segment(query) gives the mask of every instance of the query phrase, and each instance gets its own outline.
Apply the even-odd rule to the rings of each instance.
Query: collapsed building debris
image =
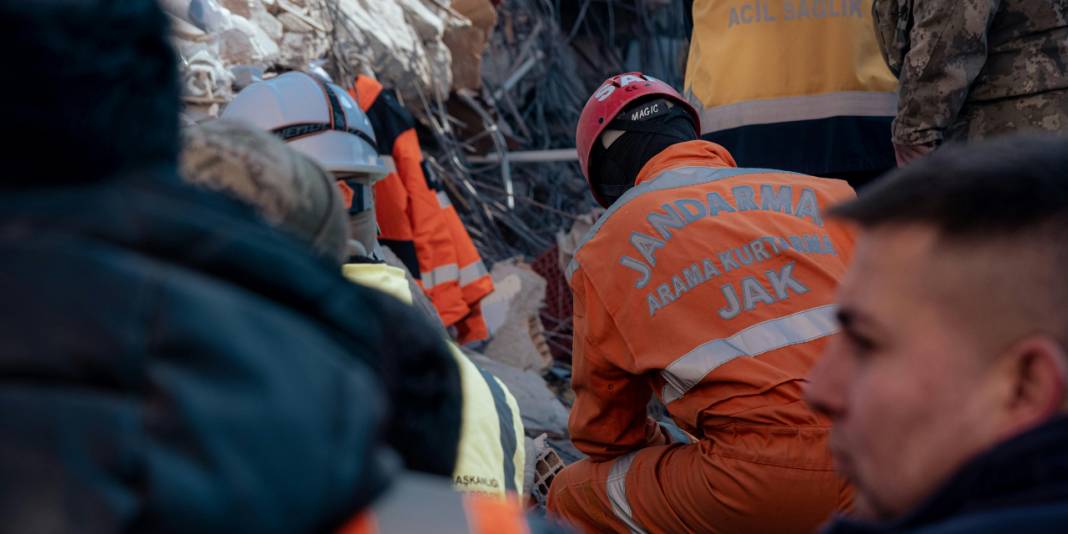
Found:
[[[483,350],[487,357],[519,369],[543,372],[552,364],[552,356],[544,337],[544,329],[538,313],[545,303],[546,281],[527,265],[519,262],[497,262],[491,272],[496,290],[483,302],[483,313],[494,336]]]

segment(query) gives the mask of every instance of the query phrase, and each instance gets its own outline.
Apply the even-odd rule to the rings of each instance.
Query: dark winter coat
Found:
[[[907,516],[893,523],[877,525],[842,519],[834,522],[824,534],[859,534],[910,533],[921,534],[1010,533],[1014,534],[1065,532],[1068,528],[1068,418],[1060,418],[1002,444],[966,465],[946,485],[924,504]]]
[[[334,267],[256,219],[252,210],[228,199],[185,186],[169,171],[91,184],[2,191],[0,199],[0,532],[305,532],[335,528],[383,491],[397,466],[397,449],[413,469],[449,474],[455,461],[460,409],[459,379],[453,363],[435,333],[401,304],[345,281]]]

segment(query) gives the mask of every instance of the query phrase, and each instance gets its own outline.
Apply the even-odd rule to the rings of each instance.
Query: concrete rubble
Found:
[[[471,20],[450,6],[450,0],[159,0],[172,19],[173,40],[181,57],[183,90],[188,114],[197,119],[216,116],[233,96],[234,69],[254,69],[267,73],[306,68],[313,62],[326,59],[326,69],[339,81],[363,72],[373,73],[388,85],[396,88],[403,101],[417,102],[427,97],[445,100],[452,89],[453,71],[452,53],[444,38],[450,34],[453,46],[460,47],[465,58],[481,56],[482,48],[474,49],[489,31],[494,19],[487,19],[483,7],[466,0],[461,3],[479,17],[479,28],[474,28]],[[468,70],[464,72],[465,87],[472,85],[477,76]],[[456,36],[467,36],[466,40],[457,41]]]
[[[552,357],[544,338],[544,330],[538,313],[545,301],[546,281],[526,264],[519,262],[497,262],[491,272],[497,290],[483,301],[483,313],[494,336],[485,349],[486,357],[521,370],[543,372],[552,364]]]

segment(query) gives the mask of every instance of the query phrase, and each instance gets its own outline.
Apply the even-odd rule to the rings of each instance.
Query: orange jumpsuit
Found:
[[[845,182],[770,170],[738,169],[726,149],[703,140],[668,147],[645,165],[634,186],[602,216],[579,249],[567,273],[574,295],[573,387],[576,395],[569,426],[574,445],[591,457],[568,467],[556,477],[550,489],[549,510],[587,532],[811,532],[836,510],[851,506],[851,489],[836,477],[827,445],[829,422],[811,411],[801,399],[804,377],[837,327],[832,308],[833,294],[854,246],[851,230],[819,215],[824,208],[855,195]],[[696,443],[668,445],[665,435],[647,415],[647,403],[655,393],[681,428],[699,439]]]

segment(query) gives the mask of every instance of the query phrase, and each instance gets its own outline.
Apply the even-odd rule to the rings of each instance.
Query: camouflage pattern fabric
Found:
[[[347,257],[348,227],[346,210],[334,178],[313,161],[289,147],[269,133],[252,126],[232,121],[216,120],[204,124],[185,128],[183,132],[183,148],[179,172],[189,182],[229,194],[253,206],[271,224],[281,228],[312,247],[321,255],[341,263]]]
[[[903,145],[939,144],[947,140],[968,141],[1023,130],[1068,130],[1068,0],[875,0],[872,10],[877,38],[887,64],[900,80],[898,112],[893,128],[893,142]]]

